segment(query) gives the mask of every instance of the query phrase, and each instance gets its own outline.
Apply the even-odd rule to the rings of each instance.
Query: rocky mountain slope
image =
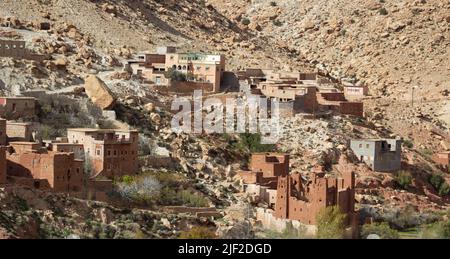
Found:
[[[368,100],[366,105],[369,117],[378,112],[384,115],[377,120],[398,134],[410,137],[414,142],[417,138],[418,144],[439,145],[435,134],[425,134],[426,130],[413,128],[437,127],[448,131],[450,124],[449,116],[450,64],[450,5],[449,1],[431,0],[403,0],[397,1],[385,0],[359,0],[355,1],[345,0],[284,0],[274,1],[264,0],[242,1],[227,0],[223,1],[209,0],[213,5],[232,21],[248,24],[247,29],[259,37],[267,37],[270,44],[295,51],[304,59],[314,64],[324,72],[340,79],[367,84],[374,99]]]
[[[365,100],[367,121],[353,120],[339,116],[313,120],[299,117],[282,121],[285,132],[277,146],[278,150],[291,153],[293,171],[307,172],[317,164],[326,165],[331,173],[350,168],[358,172],[358,206],[368,208],[370,214],[412,206],[419,212],[448,210],[448,197],[440,197],[428,181],[430,174],[438,171],[425,153],[450,146],[449,127],[449,97],[450,83],[449,45],[450,3],[438,0],[362,1],[337,0],[267,1],[210,0],[206,1],[176,0],[36,0],[22,1],[2,0],[0,4],[0,17],[15,16],[13,28],[0,28],[1,35],[27,40],[30,48],[51,58],[43,63],[2,59],[0,66],[0,89],[4,95],[18,94],[27,90],[43,88],[52,93],[65,94],[65,99],[56,96],[40,99],[42,111],[40,122],[50,129],[57,124],[57,134],[76,123],[93,126],[103,119],[100,112],[90,109],[90,100],[79,91],[87,74],[97,74],[118,97],[118,105],[114,107],[121,124],[137,128],[146,136],[143,140],[167,149],[179,160],[180,171],[192,180],[199,191],[226,214],[223,223],[227,229],[246,218],[247,198],[238,193],[240,185],[234,174],[236,170],[244,168],[249,151],[236,149],[240,136],[203,136],[176,134],[171,130],[169,104],[173,97],[122,74],[122,63],[134,53],[153,50],[157,45],[175,45],[184,50],[220,52],[227,56],[227,69],[232,70],[249,67],[273,68],[309,71],[317,69],[336,78],[368,85],[373,96]],[[63,237],[68,233],[93,237],[176,237],[185,226],[208,223],[147,210],[125,210],[104,204],[94,203],[20,188],[16,190],[0,190],[0,227],[0,237]],[[413,147],[404,147],[404,166],[413,176],[407,191],[398,187],[394,175],[373,173],[366,166],[353,162],[346,147],[347,138],[390,137],[400,135],[414,143]],[[53,28],[47,32],[37,31],[29,24],[35,21],[49,21]],[[68,98],[74,102],[76,113],[67,109]],[[92,224],[77,224],[87,217],[93,219]],[[169,218],[171,228],[158,228],[168,221],[161,218]],[[410,89],[417,85],[413,96]],[[450,184],[450,177],[443,179]]]

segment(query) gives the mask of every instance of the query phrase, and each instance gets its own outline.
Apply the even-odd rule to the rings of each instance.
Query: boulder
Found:
[[[116,99],[113,94],[104,82],[95,75],[90,75],[86,78],[84,87],[86,93],[93,103],[104,110],[109,109],[115,104]]]
[[[144,109],[149,112],[153,112],[155,111],[155,107],[154,103],[150,103],[152,102],[148,103],[144,105]]]

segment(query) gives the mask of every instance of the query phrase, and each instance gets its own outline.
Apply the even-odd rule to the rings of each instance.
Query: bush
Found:
[[[180,72],[173,68],[169,68],[165,73],[165,77],[171,80],[172,81],[178,81],[180,82],[187,81],[187,78],[185,74],[181,72]]]
[[[386,8],[380,8],[379,10],[379,14],[382,15],[388,15],[388,12]]]
[[[274,26],[278,26],[278,27],[283,25],[283,23],[281,21],[277,20],[273,20],[273,24]]]
[[[342,239],[344,236],[346,216],[347,215],[343,214],[338,206],[334,206],[330,207],[327,207],[319,212],[317,216],[317,237],[320,239]]]
[[[127,177],[122,178],[126,181],[115,184],[117,185],[117,190],[120,196],[131,201],[148,205],[154,202],[155,198],[159,196],[161,190],[161,186],[158,180],[152,177],[147,175],[147,176],[131,178]]]
[[[243,18],[241,22],[242,24],[247,26],[248,25],[252,22],[247,18]]]
[[[252,153],[263,152],[269,152],[274,150],[275,146],[271,144],[261,144],[261,134],[243,133],[239,135],[239,140],[237,143],[233,143],[232,146],[233,149],[236,149],[241,152],[248,152]]]
[[[431,175],[429,178],[429,182],[435,189],[439,194],[440,196],[444,196],[449,194],[450,192],[450,186],[446,183],[444,178],[439,174],[431,174]]]
[[[200,195],[195,193],[193,193],[187,190],[184,190],[179,193],[177,198],[180,200],[183,205],[193,207],[205,207],[209,205],[209,203],[207,199]]]
[[[404,140],[403,145],[408,148],[410,149],[413,148],[414,145],[412,141],[408,140]]]
[[[405,209],[393,211],[392,213],[386,213],[385,218],[385,220],[389,222],[391,227],[392,227],[398,230],[402,230],[420,225],[422,222],[422,220],[419,215],[412,206],[409,206],[405,208]]]
[[[429,159],[431,159],[432,155],[433,155],[433,151],[429,149],[421,149],[420,152],[422,155]]]
[[[190,229],[191,230],[186,231],[182,231],[179,238],[182,239],[214,239],[217,237],[214,231],[213,231],[206,227],[202,226],[195,226]]]
[[[369,224],[365,224],[362,228],[361,235],[361,237],[365,239],[371,234],[377,234],[382,239],[398,239],[399,237],[399,232],[395,230],[390,228],[389,224],[385,222],[381,223]]]
[[[306,231],[307,233],[306,227],[303,226],[298,229],[294,228],[293,224],[291,223],[287,223],[285,229],[280,233],[281,232],[266,230],[265,233],[265,237],[269,239],[303,239],[307,237]]]
[[[421,234],[421,238],[426,239],[450,239],[450,221],[447,221],[443,222],[438,222],[431,224],[428,225],[423,228]]]
[[[438,192],[440,196],[444,196],[450,194],[450,187],[447,183],[443,183],[440,187]]]
[[[409,188],[411,185],[413,177],[412,176],[410,172],[405,171],[402,171],[398,172],[394,179],[394,180],[398,186],[405,190]]]

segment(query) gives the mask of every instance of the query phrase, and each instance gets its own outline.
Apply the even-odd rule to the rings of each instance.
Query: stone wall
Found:
[[[38,62],[41,62],[47,58],[45,55],[43,55],[35,54],[30,51],[26,49],[26,42],[24,41],[10,40],[0,40],[0,57],[8,57],[18,59],[25,59],[34,60]]]
[[[273,210],[269,209],[261,208],[256,208],[256,218],[259,223],[266,229],[279,232],[283,232],[288,226],[290,227],[292,226],[295,230],[304,231],[306,235],[313,236],[317,233],[317,227],[313,225],[307,225],[303,224],[299,221],[295,220],[285,219],[278,218],[273,216]]]
[[[364,116],[364,112],[363,103],[361,102],[341,102],[340,105],[339,112],[342,114],[347,115],[351,115],[359,117],[363,117]]]
[[[197,207],[177,206],[167,206],[163,208],[164,212],[178,214],[182,213],[195,215],[197,217],[211,217],[218,218],[224,216],[214,207]]]
[[[30,123],[23,123],[7,122],[6,133],[7,133],[8,141],[33,141],[33,128],[32,130],[33,125]]]
[[[169,92],[174,92],[178,94],[185,95],[191,95],[196,90],[201,90],[204,92],[213,92],[214,88],[212,83],[208,83],[192,82],[187,81],[185,82],[171,82],[171,86],[155,86],[155,88],[159,91],[168,93]]]

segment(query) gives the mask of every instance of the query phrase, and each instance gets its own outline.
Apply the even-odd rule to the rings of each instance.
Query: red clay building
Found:
[[[126,175],[132,175],[137,173],[138,169],[138,163],[137,159],[138,153],[138,146],[139,136],[137,131],[133,130],[90,129],[68,129],[67,131],[68,142],[74,144],[82,144],[84,148],[85,158],[91,170],[88,173],[94,178],[101,176],[111,179],[115,177],[120,177]]]
[[[276,187],[277,180],[279,176],[285,176],[289,174],[289,154],[269,153],[257,153],[252,155],[250,166],[250,171],[241,171],[237,173],[243,178],[244,184],[256,184],[266,186]]]
[[[289,155],[285,154],[265,153],[253,155],[251,161],[251,171],[244,171],[237,173],[242,177],[247,193],[258,196],[259,200],[263,200],[274,210],[273,214],[276,218],[295,220],[307,225],[316,225],[316,215],[324,208],[331,206],[339,206],[343,212],[348,215],[349,224],[356,224],[355,201],[355,174],[352,172],[346,172],[340,178],[334,177],[327,177],[321,168],[314,169],[310,174],[313,178],[307,179],[303,177],[298,173],[289,175]]]
[[[339,206],[343,213],[347,214],[350,221],[354,220],[355,212],[354,213],[355,203],[355,176],[353,172],[348,172],[341,178],[329,178],[325,177],[325,173],[312,173],[312,179],[306,180],[298,173],[283,177],[278,177],[277,196],[274,211],[274,216],[280,218],[296,220],[308,225],[315,225],[318,213],[323,209],[330,206]]]
[[[10,142],[10,153],[7,154],[7,174],[13,178],[32,179],[36,181],[24,181],[19,179],[18,182],[28,183],[32,182],[35,188],[44,189],[50,189],[56,192],[78,193],[82,192],[84,184],[84,176],[83,167],[84,165],[82,160],[75,159],[73,153],[66,153],[49,151],[42,147],[39,143],[27,142]]]
[[[334,92],[323,92],[319,91],[317,94],[317,100],[321,110],[329,110],[334,111],[341,114],[362,117],[364,116],[363,107],[363,102],[349,102],[345,97],[344,93],[338,92],[332,91]]]

